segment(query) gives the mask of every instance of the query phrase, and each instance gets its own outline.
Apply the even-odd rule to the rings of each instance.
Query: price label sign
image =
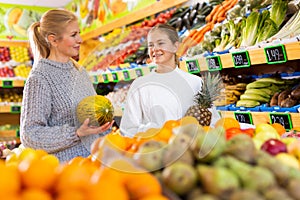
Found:
[[[200,67],[198,61],[199,60],[187,60],[186,63],[187,68],[189,73],[199,73],[200,71]]]
[[[156,69],[156,66],[150,66],[149,68],[150,72],[151,72]]]
[[[116,72],[112,72],[112,76],[113,82],[119,82],[118,73]]]
[[[16,130],[16,137],[19,138],[20,138],[20,130],[18,130],[20,129]]]
[[[135,69],[136,76],[138,77],[143,76],[143,72],[141,68],[137,68],[139,69]]]
[[[2,83],[2,87],[5,88],[12,88],[13,86],[13,81],[11,80],[3,80]]]
[[[96,76],[92,76],[92,79],[91,79],[93,83],[94,84],[98,84],[99,82],[98,81],[98,77]]]
[[[127,81],[131,80],[130,75],[128,70],[124,70],[123,73],[124,80]]]
[[[108,75],[109,74],[102,74],[103,80],[104,83],[108,83],[109,82]]]
[[[249,56],[248,51],[241,51],[243,52],[238,52],[232,53],[232,58],[234,65],[235,68],[249,67],[251,65]]]
[[[208,66],[208,70],[211,71],[221,70],[222,68],[222,62],[221,64],[220,56],[209,56],[211,57],[207,57],[206,60]]]
[[[282,63],[287,61],[287,58],[285,49],[284,45],[276,45],[278,46],[265,47],[264,50],[266,58],[267,63],[269,64]]]
[[[11,113],[20,113],[21,111],[21,106],[11,106]]]
[[[239,121],[241,123],[253,124],[252,116],[251,113],[247,112],[234,112],[234,115],[237,121]]]
[[[270,122],[271,124],[276,123],[278,123],[282,125],[287,130],[291,130],[293,126],[292,127],[292,123],[291,118],[289,113],[269,113]]]

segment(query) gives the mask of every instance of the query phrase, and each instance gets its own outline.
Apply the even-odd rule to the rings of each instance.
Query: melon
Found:
[[[90,119],[89,125],[96,126],[101,126],[108,122],[112,122],[114,115],[114,109],[112,104],[110,100],[107,98],[101,95],[95,95],[91,96],[88,96],[81,100],[77,106],[76,113],[78,119],[81,124],[88,118]]]

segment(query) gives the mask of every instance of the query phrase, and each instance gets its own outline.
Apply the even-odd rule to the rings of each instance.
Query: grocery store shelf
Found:
[[[115,20],[110,23],[104,25],[94,30],[84,34],[81,36],[83,40],[84,41],[98,36],[104,33],[106,33],[114,29],[134,22],[152,15],[165,10],[172,7],[188,1],[189,0],[161,0],[149,6],[131,13],[121,18]]]
[[[289,115],[291,120],[291,126],[294,127],[300,127],[300,113],[296,113],[278,112],[254,112],[252,111],[248,113],[250,113],[253,121],[253,124],[256,125],[262,123],[270,123],[270,113],[273,114],[285,115]],[[219,111],[221,116],[224,117],[230,117],[235,118],[235,112],[237,111]],[[243,112],[246,113],[248,112]]]
[[[90,76],[91,80],[94,84],[103,83],[115,82],[124,81],[129,81],[136,78],[140,76],[143,76],[151,72],[151,70],[155,67],[151,66],[140,66],[142,67],[138,67],[129,69],[124,69],[122,70],[105,73],[98,74],[96,75],[92,75]]]
[[[1,139],[6,138],[11,138],[18,137],[19,133],[19,131],[15,130],[0,130],[0,137]]]
[[[4,40],[0,40],[0,46],[9,47],[29,47],[29,41],[25,40],[15,41],[17,40],[8,41],[10,40],[6,41]]]
[[[0,87],[5,88],[21,87],[24,87],[25,81],[26,80],[22,80],[6,79],[2,79],[4,78],[0,79]]]
[[[21,106],[16,104],[17,105],[4,105],[0,106],[0,113],[8,113],[15,114],[19,114],[21,110]]]
[[[249,67],[251,67],[250,65],[267,64],[268,62],[265,53],[265,48],[269,48],[267,46],[263,48],[259,48],[248,50],[247,51],[249,56]],[[283,44],[286,54],[286,61],[288,61],[300,59],[300,53],[299,55],[300,49],[300,42],[290,42],[292,43]],[[233,55],[233,53],[228,53],[224,54],[218,55],[215,56],[219,56],[222,68],[234,68]],[[209,69],[206,58],[202,57],[203,58],[197,58],[198,66],[200,69],[200,71],[208,71]],[[188,71],[187,65],[186,61],[181,61],[181,65],[184,70]],[[272,46],[268,46],[270,47],[274,46],[273,44]]]

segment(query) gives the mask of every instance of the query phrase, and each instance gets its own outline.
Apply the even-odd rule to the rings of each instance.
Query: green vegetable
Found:
[[[278,28],[276,24],[271,18],[265,20],[263,26],[260,30],[257,37],[256,43],[267,40],[269,38],[274,35],[278,32]]]
[[[287,11],[288,7],[288,1],[286,0],[273,0],[272,2],[272,6],[270,12],[270,18],[276,23],[277,27],[280,27],[286,16]]]
[[[251,12],[249,16],[247,17],[245,27],[242,32],[242,39],[241,46],[250,46],[254,45],[256,40],[258,31],[259,31],[259,27],[261,18],[261,15],[257,12],[253,12],[255,11]]]
[[[278,39],[289,38],[296,36],[300,34],[300,11],[297,11],[288,21],[280,30],[279,32],[269,39],[269,41],[274,39]]]

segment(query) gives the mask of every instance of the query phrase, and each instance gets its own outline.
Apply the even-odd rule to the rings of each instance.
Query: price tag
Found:
[[[282,125],[287,130],[291,130],[293,126],[292,127],[292,123],[291,118],[289,113],[269,113],[270,121],[271,124],[276,123],[278,123]]]
[[[116,72],[112,72],[112,76],[113,82],[119,82],[118,73]]]
[[[125,81],[127,81],[131,80],[130,75],[128,70],[123,70],[123,76]]]
[[[150,66],[149,68],[150,72],[151,72],[156,69],[156,66]]]
[[[108,75],[109,74],[102,74],[103,80],[104,83],[108,83],[109,82]]]
[[[211,71],[221,70],[222,68],[221,59],[220,61],[220,56],[210,56],[212,57],[207,57],[206,60],[208,66],[208,70]]]
[[[189,73],[199,73],[200,71],[200,67],[198,61],[199,60],[187,60],[186,63],[187,68]]]
[[[253,124],[252,116],[251,113],[247,112],[234,112],[234,115],[237,121],[239,121],[241,123]]]
[[[284,45],[276,45],[278,46],[273,46],[264,48],[264,50],[266,58],[268,64],[281,63],[286,62],[287,60],[286,53]]]
[[[235,69],[236,68],[249,67],[251,65],[249,56],[248,51],[244,51],[240,52],[236,52],[232,53],[232,57]]]
[[[93,84],[98,84],[99,82],[98,81],[98,77],[96,76],[92,76],[92,80]]]
[[[18,130],[20,129],[16,130],[16,137],[19,138],[20,138],[20,130]]]
[[[11,80],[3,80],[2,83],[2,87],[5,88],[13,88],[13,81]]]
[[[20,113],[21,111],[21,106],[11,106],[11,113]]]
[[[141,68],[137,68],[139,69],[135,69],[136,76],[138,77],[143,76],[143,72]]]

